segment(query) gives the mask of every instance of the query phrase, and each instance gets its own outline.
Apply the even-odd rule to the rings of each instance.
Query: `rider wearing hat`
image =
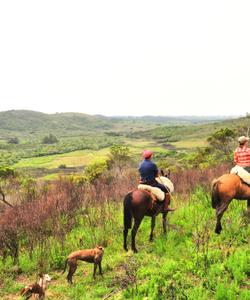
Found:
[[[245,136],[242,136],[238,138],[239,145],[234,152],[234,160],[235,164],[242,167],[247,171],[250,173],[250,149],[248,146],[248,144],[249,138]]]
[[[141,178],[140,183],[146,184],[151,186],[160,188],[165,194],[164,206],[164,210],[165,212],[169,211],[173,211],[173,209],[168,208],[168,207],[170,200],[169,192],[166,187],[162,184],[158,183],[155,178],[159,176],[159,172],[156,164],[151,160],[154,153],[150,150],[145,150],[142,155],[144,159],[140,164],[139,169],[140,176]]]

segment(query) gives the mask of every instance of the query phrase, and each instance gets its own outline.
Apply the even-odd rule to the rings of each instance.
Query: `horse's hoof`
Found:
[[[216,234],[220,234],[221,233],[221,229],[216,228],[215,231]]]
[[[138,251],[135,247],[134,249],[132,249],[134,253],[138,253]]]
[[[149,238],[149,242],[153,242],[153,238]]]
[[[124,249],[127,253],[128,252],[128,248],[126,247],[124,247]]]

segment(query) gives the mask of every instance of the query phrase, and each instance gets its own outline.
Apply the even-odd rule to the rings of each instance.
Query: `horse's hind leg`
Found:
[[[151,231],[149,241],[153,241],[153,232],[154,230],[156,217],[154,215],[151,219]]]
[[[232,200],[227,200],[229,201],[222,201],[221,200],[222,204],[216,208],[216,213],[217,221],[215,231],[218,234],[220,234],[222,229],[221,220],[222,217],[224,213],[227,209],[231,201]]]
[[[136,253],[138,252],[136,248],[135,237],[141,222],[143,218],[143,215],[142,217],[136,218],[135,219],[134,225],[132,231],[132,236],[131,234],[132,240],[132,246],[131,246],[133,251]]]
[[[126,227],[123,231],[124,241],[124,245],[123,246],[126,252],[127,250],[128,252],[127,244],[127,240],[128,230]]]

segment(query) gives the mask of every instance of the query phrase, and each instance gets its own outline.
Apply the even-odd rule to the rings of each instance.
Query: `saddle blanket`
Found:
[[[165,197],[165,193],[159,188],[150,186],[150,185],[143,184],[139,184],[138,187],[138,189],[143,190],[145,190],[152,193],[152,194],[156,196],[156,198],[160,201],[164,201]]]
[[[249,185],[250,185],[250,173],[245,170],[245,169],[241,167],[236,165],[236,166],[232,168],[230,172],[231,174],[235,174],[239,176],[243,181]]]
[[[153,187],[149,185],[143,184],[139,184],[138,187],[138,189],[146,190],[150,192],[154,195],[155,195],[158,200],[160,201],[164,201],[165,197],[165,193],[159,188],[157,187]],[[172,182],[166,177],[162,176],[158,177],[157,176],[156,181],[161,184],[162,184],[168,189],[169,193],[172,193],[174,190],[174,186]]]

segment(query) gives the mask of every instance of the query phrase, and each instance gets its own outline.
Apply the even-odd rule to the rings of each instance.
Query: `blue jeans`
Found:
[[[250,173],[250,166],[246,166],[248,167],[244,167],[245,170]]]

